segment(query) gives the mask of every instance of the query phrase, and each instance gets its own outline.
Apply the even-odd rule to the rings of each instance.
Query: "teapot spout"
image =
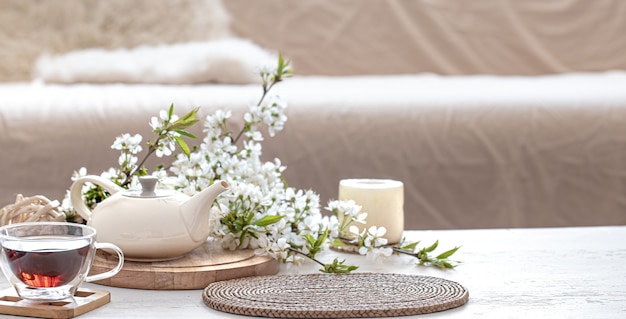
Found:
[[[207,229],[209,225],[209,214],[212,205],[217,196],[229,188],[229,184],[225,181],[218,181],[207,188],[196,194],[181,204],[180,209],[182,217],[190,236],[194,242],[204,242],[209,235]]]

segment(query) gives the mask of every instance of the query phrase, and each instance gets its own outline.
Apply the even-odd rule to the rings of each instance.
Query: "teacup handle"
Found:
[[[108,249],[112,250],[116,252],[118,257],[118,263],[116,267],[106,272],[85,277],[85,281],[88,282],[97,281],[112,277],[118,273],[122,269],[124,261],[124,256],[122,250],[117,246],[113,244],[109,243],[101,243],[95,242],[95,249]]]

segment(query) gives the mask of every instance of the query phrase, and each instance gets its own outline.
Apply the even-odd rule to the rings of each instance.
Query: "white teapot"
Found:
[[[78,178],[70,187],[70,200],[77,213],[86,220],[88,224],[96,229],[98,241],[112,243],[120,247],[128,260],[145,261],[156,261],[174,259],[185,255],[205,243],[209,235],[209,215],[212,204],[216,197],[230,187],[226,181],[219,181],[195,195],[191,197],[176,191],[156,189],[157,178],[149,176],[139,178],[143,189],[136,191],[128,191],[109,180],[99,176],[91,175]],[[83,185],[88,182],[99,185],[111,195],[96,206],[92,211],[85,205],[82,194]]]

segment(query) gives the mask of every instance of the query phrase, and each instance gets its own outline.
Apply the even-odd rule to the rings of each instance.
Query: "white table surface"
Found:
[[[422,318],[626,318],[626,226],[607,227],[467,230],[437,231],[408,231],[406,237],[423,240],[423,244],[429,244],[436,239],[440,240],[441,251],[456,245],[463,245],[454,257],[464,262],[457,269],[444,271],[436,269],[415,266],[413,257],[390,257],[384,261],[371,260],[366,257],[348,254],[339,254],[351,263],[360,265],[360,272],[391,272],[442,277],[460,283],[469,290],[469,302],[462,307],[438,313],[416,316]],[[83,284],[88,288],[111,291],[111,302],[80,317],[87,318],[248,318],[243,316],[219,312],[207,307],[202,300],[202,290],[172,291],[154,291],[118,288],[91,284]],[[313,262],[297,268],[281,265],[281,274],[306,273],[316,273],[318,268]],[[330,260],[339,253],[328,251],[321,257]],[[2,278],[0,288],[9,288],[8,282]],[[10,316],[5,318],[24,318]]]

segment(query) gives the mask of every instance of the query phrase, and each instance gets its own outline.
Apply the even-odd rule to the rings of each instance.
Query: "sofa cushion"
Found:
[[[79,49],[99,47],[108,49],[191,41],[204,41],[226,37],[230,34],[229,27],[229,16],[223,7],[221,0],[173,0],[169,1],[131,0],[69,0],[57,1],[35,0],[26,1],[18,0],[2,0],[0,4],[0,40],[2,47],[0,55],[0,81],[22,81],[31,79],[31,69],[36,58],[42,53],[57,54]]]
[[[72,51],[64,54],[40,57],[35,64],[34,75],[37,79],[52,83],[129,83],[189,84],[210,83],[245,84],[261,82],[255,70],[260,66],[276,64],[276,55],[256,45],[249,40],[229,38],[210,41],[181,43],[153,46],[142,46],[134,48],[109,50],[101,49],[91,49]]]

